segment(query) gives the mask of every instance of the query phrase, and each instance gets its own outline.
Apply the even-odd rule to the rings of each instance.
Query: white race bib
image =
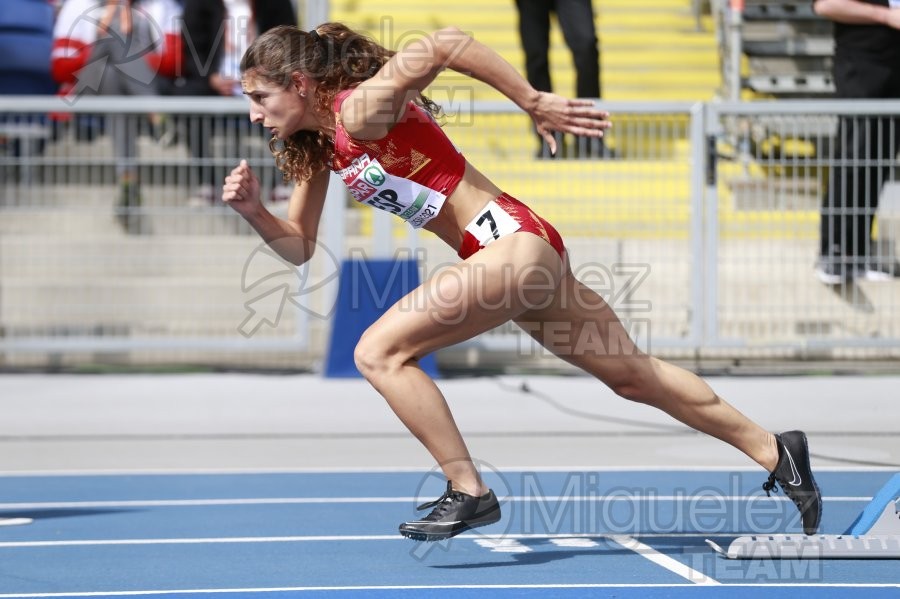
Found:
[[[394,214],[406,221],[415,228],[420,228],[437,215],[446,199],[445,195],[438,191],[424,186],[407,179],[390,174],[374,159],[365,154],[356,159],[347,167],[338,171],[353,198],[357,201]]]
[[[521,224],[500,207],[495,201],[490,201],[470,222],[464,229],[476,238],[481,246],[485,247],[495,240],[517,231],[521,228]]]

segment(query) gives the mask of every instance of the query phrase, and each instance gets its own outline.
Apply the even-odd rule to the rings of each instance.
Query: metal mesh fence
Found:
[[[0,304],[3,346],[8,364],[104,362],[194,363],[222,360],[229,363],[296,365],[309,349],[310,330],[298,334],[295,310],[279,310],[279,327],[258,327],[251,339],[240,330],[248,315],[243,292],[255,267],[269,273],[279,264],[260,248],[257,236],[236,213],[220,202],[222,178],[242,157],[248,160],[261,178],[265,202],[274,211],[284,211],[289,190],[276,172],[262,131],[249,125],[243,101],[180,100],[168,103],[153,99],[82,98],[72,106],[47,98],[3,98],[4,108],[0,121],[0,211]],[[281,278],[290,281],[293,273],[282,273]]]
[[[899,289],[895,281],[899,272],[894,247],[897,231],[897,202],[898,102],[829,102],[787,101],[772,103],[711,105],[710,130],[718,136],[720,157],[715,168],[717,186],[708,189],[710,295],[708,336],[723,346],[743,347],[745,351],[791,349],[794,355],[837,357],[893,356],[898,345]]]
[[[221,179],[241,159],[247,159],[261,178],[267,208],[283,217],[289,191],[274,168],[263,131],[248,124],[242,99],[82,98],[71,106],[57,99],[2,97],[0,107],[0,358],[5,366],[93,364],[214,364],[255,367],[316,367],[325,353],[341,259],[414,254],[426,278],[457,258],[427,232],[420,235],[398,221],[351,204],[339,184],[331,185],[316,259],[298,271],[277,260],[241,218],[218,200]],[[614,306],[640,345],[663,356],[758,357],[894,357],[898,339],[900,299],[892,275],[870,280],[871,263],[853,264],[853,275],[826,285],[817,278],[822,204],[831,174],[839,169],[875,180],[825,205],[826,214],[874,218],[871,256],[892,266],[899,197],[892,182],[897,150],[848,156],[837,151],[840,135],[858,138],[872,126],[875,138],[896,143],[898,103],[793,102],[714,104],[608,104],[616,123],[600,153],[581,140],[564,138],[561,158],[544,157],[527,118],[510,105],[457,97],[448,107],[445,129],[468,159],[507,192],[553,223],[565,237],[575,271]],[[547,356],[508,326],[441,354],[468,366],[533,367]],[[882,199],[856,205],[850,200],[861,189]],[[838,129],[839,115],[862,118],[855,127]]]

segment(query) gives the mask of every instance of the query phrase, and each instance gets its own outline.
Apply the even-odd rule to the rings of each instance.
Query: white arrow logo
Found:
[[[106,7],[105,3],[99,3],[80,15],[72,25],[70,36],[76,37],[75,31],[81,32],[90,29],[97,31],[98,38],[94,41],[89,62],[75,73],[76,83],[64,100],[71,104],[84,94],[94,95],[99,92],[104,75],[111,69],[115,69],[128,78],[145,87],[150,85],[157,74],[145,59],[146,55],[155,51],[159,42],[154,40],[162,39],[162,34],[157,23],[148,15],[135,6],[125,10],[131,10],[130,22],[136,24],[125,32],[109,26],[105,17]]]
[[[277,327],[288,303],[311,316],[324,320],[330,318],[336,308],[334,302],[326,302],[323,310],[312,309],[305,301],[307,295],[320,290],[328,293],[328,287],[337,284],[340,268],[337,258],[323,244],[317,244],[315,254],[323,257],[321,277],[314,281],[310,274],[310,263],[297,267],[286,261],[264,242],[256,248],[245,263],[242,275],[242,291],[253,296],[244,304],[249,314],[237,329],[246,338],[255,335],[264,324],[272,328]]]

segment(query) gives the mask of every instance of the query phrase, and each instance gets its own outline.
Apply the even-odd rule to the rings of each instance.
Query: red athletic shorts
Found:
[[[561,236],[552,225],[536,214],[524,204],[503,192],[499,197],[492,201],[479,212],[466,227],[464,236],[458,255],[464,260],[482,249],[495,240],[509,234],[521,231],[531,233],[540,237],[546,241],[554,248],[561,258],[565,259],[565,247]]]

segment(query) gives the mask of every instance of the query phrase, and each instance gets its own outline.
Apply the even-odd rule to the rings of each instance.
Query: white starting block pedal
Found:
[[[900,559],[900,474],[895,474],[866,507],[847,532],[842,535],[815,535],[791,534],[748,536],[740,537],[731,542],[727,551],[709,539],[705,540],[717,553],[729,559]]]

